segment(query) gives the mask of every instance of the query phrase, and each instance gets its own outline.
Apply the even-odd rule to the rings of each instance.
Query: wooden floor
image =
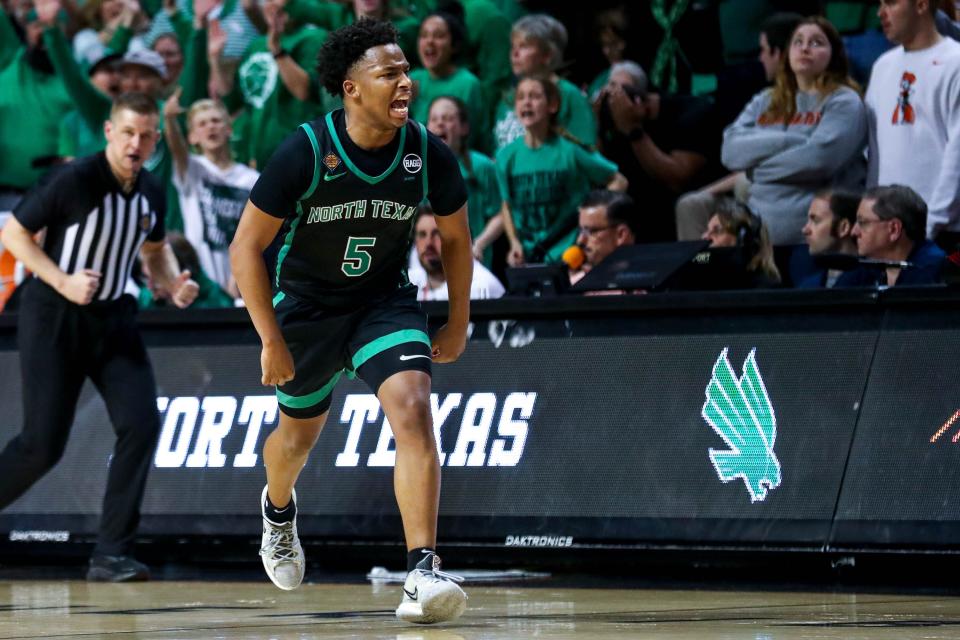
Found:
[[[308,584],[293,592],[281,592],[267,582],[162,582],[121,585],[88,584],[80,581],[15,581],[0,583],[0,640],[27,638],[205,639],[262,639],[349,638],[409,640],[556,638],[630,638],[738,640],[858,639],[960,639],[960,598],[932,595],[713,591],[709,590],[587,589],[551,588],[547,582],[535,587],[465,585],[470,598],[467,613],[455,623],[429,627],[410,626],[396,621],[392,613],[399,600],[399,586]]]

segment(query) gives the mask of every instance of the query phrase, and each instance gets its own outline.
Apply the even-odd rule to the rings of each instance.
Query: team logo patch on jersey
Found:
[[[141,215],[139,223],[142,230],[147,233],[150,231],[151,225],[151,214],[149,213]]]
[[[323,164],[327,167],[330,172],[334,171],[340,164],[340,160],[334,153],[330,153],[325,156],[323,160]]]
[[[411,173],[418,173],[422,167],[422,161],[420,156],[411,153],[403,157],[403,165],[406,170]]]

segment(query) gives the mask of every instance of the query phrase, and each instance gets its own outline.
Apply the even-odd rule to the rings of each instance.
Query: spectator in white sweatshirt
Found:
[[[935,21],[936,4],[931,0],[882,0],[879,15],[885,37],[900,45],[884,54],[874,64],[866,97],[869,125],[869,155],[868,186],[903,184],[915,190],[928,205],[926,228],[928,237],[949,248],[960,236],[960,43],[938,34]]]
[[[828,20],[814,16],[801,21],[790,40],[788,55],[783,58],[773,87],[757,94],[740,115],[724,132],[721,161],[730,170],[745,171],[751,182],[749,205],[768,227],[773,245],[803,243],[802,231],[810,203],[817,190],[834,186],[850,189],[862,187],[865,171],[863,155],[867,132],[865,108],[855,83],[849,75],[846,55],[840,35]]]

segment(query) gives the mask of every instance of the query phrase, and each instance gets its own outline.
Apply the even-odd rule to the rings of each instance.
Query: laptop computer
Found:
[[[707,240],[696,240],[679,242],[629,245],[618,248],[568,290],[572,293],[611,290],[655,290],[661,287],[669,278],[709,245]]]

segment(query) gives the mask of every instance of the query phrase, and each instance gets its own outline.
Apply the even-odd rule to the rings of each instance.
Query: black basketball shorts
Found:
[[[329,409],[333,389],[341,376],[359,377],[376,393],[383,382],[397,372],[415,370],[431,374],[431,342],[427,332],[426,317],[416,299],[417,288],[409,285],[396,291],[359,305],[352,309],[327,309],[313,302],[300,301],[285,295],[277,304],[275,311],[283,336],[294,360],[295,378],[276,389],[280,411],[292,417],[302,419],[317,417]]]

